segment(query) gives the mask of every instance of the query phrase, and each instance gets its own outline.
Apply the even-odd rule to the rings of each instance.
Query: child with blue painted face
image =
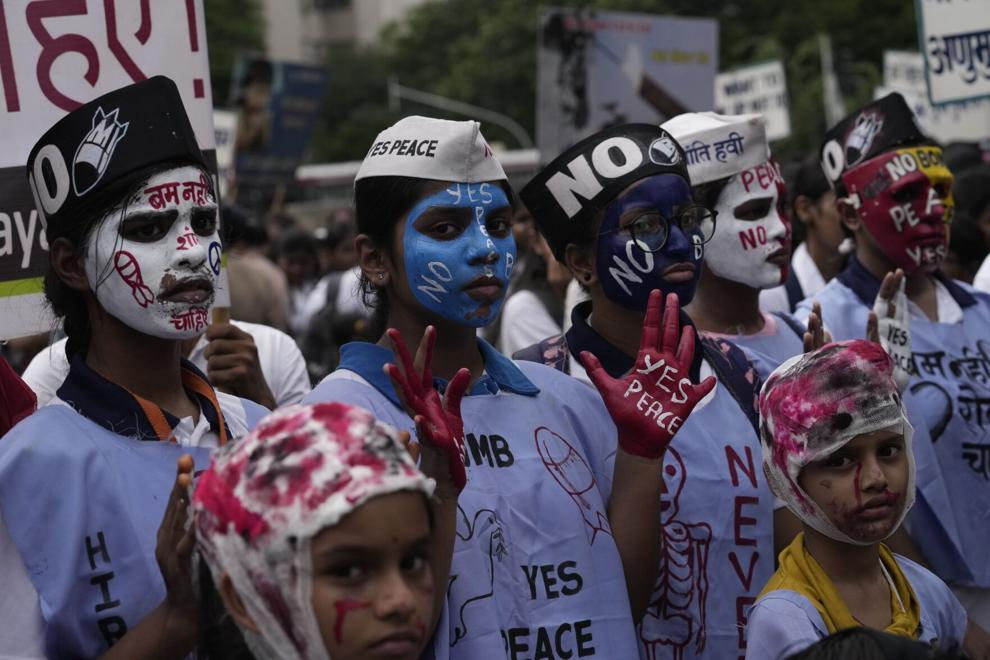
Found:
[[[687,159],[681,145],[666,131],[654,125],[632,124],[610,128],[586,138],[556,158],[523,189],[520,195],[559,260],[565,262],[591,298],[574,309],[569,331],[517,353],[516,357],[551,364],[584,381],[594,380],[579,361],[584,350],[594,353],[606,373],[617,378],[635,371],[637,346],[651,290],[660,289],[676,307],[693,299],[708,244],[716,230],[715,212],[693,200]],[[744,655],[746,612],[773,571],[773,500],[759,467],[759,451],[754,404],[761,380],[740,349],[724,339],[701,339],[686,358],[692,383],[716,373],[719,385],[701,401],[679,432],[677,441],[665,454],[662,470],[665,487],[660,503],[663,544],[655,559],[659,572],[639,634],[643,657],[722,658]],[[678,323],[693,333],[693,322],[681,309]]]
[[[342,346],[340,367],[313,390],[307,401],[345,401],[371,410],[384,422],[428,436],[421,417],[430,405],[421,393],[444,392],[459,378],[472,382],[459,406],[463,422],[463,452],[469,478],[457,501],[437,501],[436,521],[454,520],[456,537],[447,596],[433,644],[433,653],[442,658],[637,657],[634,618],[646,608],[659,551],[660,461],[671,438],[711,382],[699,387],[680,377],[685,354],[693,353],[693,333],[678,333],[675,309],[666,315],[662,334],[660,297],[654,299],[638,362],[643,374],[616,380],[601,372],[599,382],[607,394],[605,402],[593,390],[543,365],[510,361],[476,336],[476,330],[496,317],[516,257],[509,222],[513,199],[503,170],[474,123],[409,117],[380,133],[360,169],[355,188],[359,259],[365,284],[388,331],[376,344],[353,343]],[[655,408],[649,416],[635,402],[646,399]],[[408,378],[401,378],[394,362],[400,361]],[[414,359],[405,346],[419,344]]]
[[[182,453],[205,467],[212,449],[238,439],[266,412],[261,406],[215,390],[204,374],[182,358],[184,341],[198,337],[207,326],[221,268],[215,188],[174,82],[160,76],[104,94],[63,117],[41,136],[29,155],[26,175],[51,248],[44,293],[67,333],[68,372],[54,398],[4,436],[0,451],[0,611],[3,617],[0,651],[2,657],[186,657],[196,642],[196,611],[188,562],[193,540],[183,526],[193,461],[184,456],[182,473],[176,476],[176,462]]]

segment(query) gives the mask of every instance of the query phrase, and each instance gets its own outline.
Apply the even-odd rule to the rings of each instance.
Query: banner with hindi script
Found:
[[[767,138],[771,141],[788,137],[790,133],[790,119],[785,74],[782,61],[777,60],[745,67],[733,71],[718,74],[715,79],[714,103],[715,113],[734,115],[756,113],[762,115],[765,121]]]
[[[660,123],[683,112],[712,110],[714,98],[713,84],[718,65],[718,24],[716,20],[621,12],[602,12],[573,8],[544,8],[542,12],[538,58],[537,108],[537,141],[542,162],[548,162],[577,141],[606,127],[629,122]]]
[[[916,0],[916,16],[918,21],[920,49],[926,59],[929,100],[935,105],[943,103],[990,96],[990,0]]]
[[[875,89],[874,98],[881,98],[894,91],[902,95],[917,117],[922,131],[944,144],[957,141],[968,141],[975,142],[990,139],[990,97],[933,105],[928,98],[924,58],[920,53],[903,51],[884,51],[884,85]]]
[[[0,151],[0,340],[49,330],[54,326],[43,297],[42,279],[48,263],[48,245],[27,182],[25,166],[30,149],[40,135],[66,113],[106,92],[162,73],[177,83],[199,144],[210,161],[214,158],[214,136],[203,0],[162,0],[152,3],[132,0],[74,1],[26,0],[0,1],[0,132],[3,136],[3,147]]]

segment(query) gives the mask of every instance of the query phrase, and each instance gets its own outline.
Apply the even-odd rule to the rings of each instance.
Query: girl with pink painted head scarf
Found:
[[[363,409],[339,403],[322,404],[289,407],[267,417],[252,434],[216,454],[211,466],[199,479],[193,502],[198,547],[223,602],[254,657],[304,660],[355,658],[418,658],[432,633],[437,585],[445,585],[447,577],[433,572],[434,515],[429,499],[437,483],[418,470],[398,433]],[[224,644],[221,657],[231,657],[229,648]]]
[[[915,500],[915,464],[911,445],[912,433],[894,377],[894,362],[880,344],[863,340],[832,343],[784,362],[769,376],[759,396],[760,432],[764,470],[772,490],[802,522],[804,531],[779,554],[779,567],[749,614],[747,658],[773,659],[786,657],[841,629],[865,626],[946,648],[962,643],[967,625],[966,613],[946,585],[930,571],[904,557],[892,553],[882,542],[896,532]]]

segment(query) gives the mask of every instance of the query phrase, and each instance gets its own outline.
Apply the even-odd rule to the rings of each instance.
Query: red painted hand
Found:
[[[446,481],[451,482],[458,493],[466,485],[466,473],[464,461],[464,433],[460,410],[460,403],[470,381],[470,371],[465,368],[460,369],[449,382],[443,399],[434,387],[431,366],[433,349],[436,341],[436,329],[432,326],[428,326],[418,348],[415,361],[411,357],[406,345],[400,334],[394,329],[389,329],[387,333],[402,369],[391,363],[385,365],[385,371],[390,378],[408,413],[413,417],[418,438],[425,449],[430,448],[440,452],[446,459],[447,474],[443,474],[443,470],[434,470],[427,454],[423,452],[420,468],[429,476],[437,480],[439,485]]]
[[[600,393],[618,431],[618,441],[621,448],[628,453],[650,459],[661,458],[674,435],[700,400],[712,390],[717,381],[712,376],[696,386],[689,379],[689,368],[694,354],[695,340],[694,330],[690,326],[681,332],[679,325],[679,303],[676,294],[668,294],[660,334],[660,291],[654,290],[650,294],[638,356],[632,370],[619,379],[611,378],[593,354],[584,350],[580,356],[590,378]]]

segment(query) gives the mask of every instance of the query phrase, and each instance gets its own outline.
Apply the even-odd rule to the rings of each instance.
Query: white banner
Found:
[[[213,117],[216,150],[217,172],[221,198],[225,198],[235,176],[234,165],[238,118],[237,112],[229,110],[214,110]]]
[[[916,0],[916,15],[919,25],[919,48],[926,58],[929,99],[935,104],[990,96],[990,0]]]
[[[201,148],[211,159],[215,143],[203,0],[159,0],[153,3],[133,0],[0,0],[0,130],[3,136],[3,148],[0,152],[0,338],[10,338],[52,329],[54,323],[47,312],[42,291],[42,276],[47,268],[48,248],[27,183],[24,166],[31,148],[39,136],[67,112],[104,93],[160,73],[176,81]]]
[[[771,141],[788,137],[790,133],[790,120],[784,67],[780,61],[773,61],[719,74],[715,77],[714,98],[714,110],[721,114],[742,114],[757,113],[763,115],[766,123],[767,138]]]
[[[925,77],[925,60],[920,53],[900,51],[885,51],[884,56],[884,86],[876,88],[875,97],[879,98],[895,91],[901,93],[918,118],[920,126],[924,132],[944,144],[956,141],[978,141],[990,139],[990,98],[978,99],[934,105],[929,101]]]
[[[577,141],[608,126],[630,122],[659,123],[682,112],[711,110],[713,106],[713,83],[718,63],[718,23],[714,20],[619,12],[594,12],[576,9],[544,8],[541,21],[537,94],[537,140],[542,162],[548,162]]]

